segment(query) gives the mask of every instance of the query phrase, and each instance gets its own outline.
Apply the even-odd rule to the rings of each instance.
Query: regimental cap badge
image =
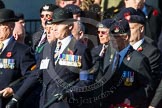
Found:
[[[49,6],[45,5],[43,8],[43,10],[48,10],[49,8]]]
[[[119,31],[119,27],[117,25],[114,30],[114,33],[118,33]]]
[[[99,28],[104,28],[105,27],[102,23],[98,23],[97,26]]]

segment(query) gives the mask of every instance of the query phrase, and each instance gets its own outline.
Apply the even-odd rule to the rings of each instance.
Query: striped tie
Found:
[[[59,56],[62,43],[61,42],[57,42],[57,44],[54,54],[55,65],[56,64],[58,60],[58,56]]]
[[[0,53],[1,55],[4,44],[2,43],[0,43]]]

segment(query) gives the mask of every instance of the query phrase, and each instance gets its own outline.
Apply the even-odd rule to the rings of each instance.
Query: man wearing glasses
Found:
[[[32,44],[34,51],[35,49],[36,55],[36,59],[38,59],[37,53],[38,54],[40,53],[42,48],[47,40],[47,36],[46,38],[47,33],[45,31],[45,24],[47,20],[51,20],[53,15],[53,11],[57,8],[58,8],[58,6],[51,4],[46,4],[40,8],[40,12],[41,26],[39,30],[35,33],[33,34],[32,39],[33,43],[32,41],[33,46]]]

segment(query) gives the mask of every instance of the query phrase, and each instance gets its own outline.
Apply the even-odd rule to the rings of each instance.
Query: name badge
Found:
[[[48,58],[41,60],[40,69],[47,69],[49,64],[49,60],[51,59],[46,59]]]

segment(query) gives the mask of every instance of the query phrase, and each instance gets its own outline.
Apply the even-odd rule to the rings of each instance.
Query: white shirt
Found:
[[[3,51],[7,46],[10,40],[10,39],[14,38],[12,35],[11,37],[7,39],[2,42],[4,46],[3,45],[2,53]]]
[[[68,36],[62,40],[60,40],[58,39],[57,43],[60,42],[62,43],[61,48],[59,52],[61,54],[68,45],[70,42],[72,38],[72,35],[70,35]]]
[[[145,38],[142,39],[138,41],[133,45],[132,44],[133,49],[137,50],[141,45],[143,43],[144,39]]]
[[[38,46],[39,47],[44,39],[45,37],[46,39],[46,32],[44,31],[41,37],[41,41],[40,39]]]

